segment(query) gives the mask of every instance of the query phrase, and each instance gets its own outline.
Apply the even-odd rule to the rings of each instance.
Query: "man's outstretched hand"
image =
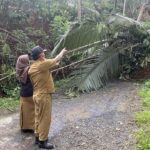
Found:
[[[65,56],[63,55],[66,55],[68,51],[64,48],[65,49],[62,49],[60,53],[55,57],[57,63],[58,62]]]
[[[64,49],[62,49],[63,56],[64,55],[66,55],[68,51],[68,49],[67,51],[65,47]]]

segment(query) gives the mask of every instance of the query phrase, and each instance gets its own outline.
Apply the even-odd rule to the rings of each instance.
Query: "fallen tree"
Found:
[[[67,83],[67,86],[70,88],[79,90],[84,91],[96,90],[103,86],[111,79],[118,77],[126,79],[131,77],[129,76],[138,69],[148,65],[150,58],[150,40],[149,27],[145,28],[144,23],[139,22],[131,18],[125,17],[117,14],[110,17],[106,22],[102,22],[88,21],[81,24],[77,23],[72,25],[72,28],[70,28],[56,46],[52,52],[52,56],[55,56],[64,46],[69,50],[68,55],[65,60],[66,66],[63,63],[63,66],[55,70],[56,71],[63,70],[63,73],[66,72],[65,78],[70,78]]]

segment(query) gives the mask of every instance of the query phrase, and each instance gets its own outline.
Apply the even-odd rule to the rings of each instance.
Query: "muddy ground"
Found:
[[[87,94],[84,94],[76,98],[68,99],[61,95],[57,94],[57,93],[53,95],[53,105],[52,122],[51,129],[49,135],[49,141],[55,145],[55,150],[136,150],[136,142],[134,134],[137,130],[137,127],[135,123],[134,118],[135,112],[139,111],[141,107],[141,101],[137,93],[141,86],[142,85],[134,82],[122,82],[118,81],[109,84],[101,90]],[[19,113],[14,114],[10,114],[6,116],[1,116],[0,121],[0,149],[5,150],[39,150],[38,146],[34,145],[34,134],[21,133],[19,129]]]

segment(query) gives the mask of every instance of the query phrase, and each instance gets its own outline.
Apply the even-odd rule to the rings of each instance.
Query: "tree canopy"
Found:
[[[89,0],[85,1],[81,0],[12,0],[0,0],[0,20],[1,18],[0,27],[0,57],[1,91],[6,93],[7,89],[16,86],[16,81],[9,75],[14,74],[14,68],[17,58],[20,54],[29,53],[36,44],[48,49],[49,56],[54,56],[59,52],[61,48],[65,47],[71,51],[67,58],[61,64],[63,67],[73,63],[72,67],[68,67],[67,71],[64,70],[66,77],[74,81],[73,77],[78,79],[78,77],[83,81],[82,86],[75,85],[70,82],[73,87],[77,87],[82,90],[96,89],[104,85],[106,79],[111,78],[120,74],[129,74],[139,67],[146,65],[149,61],[149,48],[150,41],[149,37],[150,23],[150,0],[124,0],[120,1],[116,0]],[[123,58],[127,61],[120,61],[120,54],[126,56]]]

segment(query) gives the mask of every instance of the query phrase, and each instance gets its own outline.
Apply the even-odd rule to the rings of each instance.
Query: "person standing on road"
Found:
[[[39,144],[39,148],[52,149],[55,147],[52,144],[48,143],[48,135],[51,122],[52,99],[52,93],[56,92],[55,91],[53,80],[52,76],[51,69],[58,64],[66,53],[68,51],[65,49],[63,49],[55,58],[51,59],[47,59],[45,58],[44,49],[39,46],[37,46],[32,49],[31,54],[34,61],[29,70],[29,75],[33,85],[33,98],[35,105],[35,144]]]
[[[33,88],[30,79],[28,75],[29,65],[29,56],[27,55],[22,55],[18,57],[16,65],[16,75],[19,81],[20,87],[20,125],[21,131],[26,132],[34,131],[34,125],[35,117],[34,112],[35,114],[34,104],[32,96],[33,96]]]

